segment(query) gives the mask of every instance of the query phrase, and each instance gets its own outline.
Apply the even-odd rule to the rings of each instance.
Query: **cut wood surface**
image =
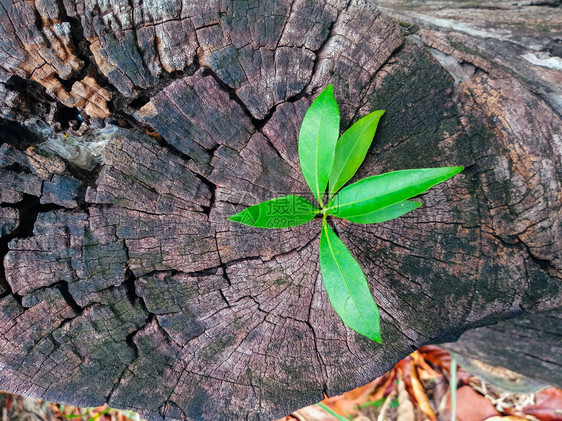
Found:
[[[81,406],[102,405],[131,408],[153,419],[274,419],[323,398],[369,382],[422,344],[455,340],[465,330],[561,307],[562,176],[561,10],[557,2],[378,2],[355,0],[116,2],[51,0],[3,1],[0,6],[0,275],[0,389]],[[332,308],[322,284],[318,259],[320,220],[289,229],[267,230],[247,227],[225,220],[248,206],[289,193],[311,196],[299,168],[297,145],[299,125],[311,101],[330,82],[341,108],[342,130],[374,109],[386,110],[371,148],[355,179],[392,170],[455,165],[465,165],[465,171],[418,198],[425,205],[404,217],[374,226],[331,221],[365,272],[382,317],[382,344],[374,343],[346,328]],[[538,363],[561,370],[560,354]]]
[[[502,367],[508,367],[515,372],[523,374],[533,379],[562,388],[562,372],[560,368],[560,356],[562,352],[562,312],[559,307],[551,310],[539,313],[527,313],[515,318],[501,321],[494,325],[481,327],[467,331],[456,342],[443,345],[446,349]]]

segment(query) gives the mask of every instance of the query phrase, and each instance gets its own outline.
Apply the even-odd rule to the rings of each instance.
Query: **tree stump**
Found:
[[[455,340],[465,330],[561,307],[561,124],[560,8],[541,2],[444,3],[380,2],[380,11],[371,1],[251,1],[117,2],[36,0],[3,2],[0,14],[0,89],[1,93],[0,206],[0,389],[81,406],[102,404],[133,409],[153,419],[273,419],[322,398],[367,383],[422,344]],[[382,314],[382,346],[348,330],[332,309],[322,284],[318,260],[320,221],[282,231],[256,229],[228,222],[226,218],[248,206],[286,193],[307,193],[297,157],[297,136],[302,117],[315,95],[332,82],[342,115],[342,130],[371,110],[386,109],[372,148],[355,179],[390,170],[464,164],[465,172],[421,196],[424,206],[404,217],[374,226],[331,221],[364,270]]]

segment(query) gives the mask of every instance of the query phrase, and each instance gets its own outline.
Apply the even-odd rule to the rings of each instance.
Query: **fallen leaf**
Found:
[[[526,415],[532,416],[542,421],[558,421],[562,420],[562,390],[554,387],[551,387],[538,392],[535,395],[535,405],[523,408],[522,412]]]
[[[406,390],[404,381],[399,376],[398,381],[398,402],[399,406],[397,412],[397,421],[415,421],[415,415],[414,406],[411,400],[410,400],[408,392]]]
[[[409,355],[396,364],[396,368],[399,376],[403,377],[406,387],[406,389],[410,395],[411,399],[415,401],[415,396],[412,388],[411,381],[410,371],[411,371],[410,361],[411,359]]]
[[[299,421],[324,421],[333,420],[334,418],[316,405],[311,405],[300,409],[290,414]]]
[[[469,386],[462,386],[457,391],[457,406],[456,417],[458,421],[484,421],[491,417],[500,415],[491,402]],[[445,395],[444,407],[439,412],[439,418],[443,420],[451,419],[451,397],[450,391]]]
[[[330,408],[340,415],[345,416],[349,415],[353,416],[357,415],[357,406],[369,400],[368,396],[372,393],[375,388],[384,382],[386,376],[380,376],[366,385],[352,390],[341,395],[334,396],[323,400],[322,403]]]
[[[391,403],[394,398],[396,391],[393,391],[385,400],[382,405],[379,412],[377,419],[377,421],[384,421],[386,418],[386,412],[390,406]]]
[[[414,360],[414,356],[410,361],[410,379],[414,395],[419,407],[424,414],[432,421],[437,421],[437,418],[431,406],[424,387],[419,379],[417,371],[415,365]]]
[[[378,386],[374,389],[368,397],[368,401],[378,401],[383,398],[389,395],[396,387],[395,380],[397,376],[397,371],[393,368],[391,371],[383,376],[383,382]]]
[[[419,375],[420,380],[425,380],[434,379],[441,376],[441,374],[435,371],[425,360],[421,353],[415,350],[410,356],[417,367],[418,377]]]
[[[443,349],[433,345],[425,345],[417,350],[426,361],[428,361],[436,367],[440,367],[444,368],[448,371],[450,371],[450,365],[451,357],[449,353]]]

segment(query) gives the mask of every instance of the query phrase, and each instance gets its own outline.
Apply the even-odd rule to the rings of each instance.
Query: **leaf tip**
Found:
[[[335,101],[335,96],[333,86],[334,85],[330,84],[326,86],[326,88],[322,91],[321,96],[322,94],[327,95],[333,97]]]
[[[382,338],[380,332],[380,330],[375,330],[371,329],[371,331],[367,334],[358,333],[361,335],[367,338],[380,344],[381,342],[382,344]]]
[[[369,339],[370,339],[378,343],[382,343],[382,338],[380,330],[380,328],[371,329],[371,330],[369,335],[364,335]]]
[[[238,222],[242,222],[241,221],[243,218],[242,213],[244,212],[240,212],[240,213],[235,214],[228,217],[227,218],[228,221]]]

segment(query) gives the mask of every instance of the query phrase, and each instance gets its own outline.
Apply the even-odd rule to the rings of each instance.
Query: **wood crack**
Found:
[[[559,297],[555,212],[559,190],[557,150],[559,113],[535,94],[554,73],[541,66],[540,83],[509,63],[495,41],[478,37],[478,43],[454,29],[443,33],[431,25],[412,26],[406,33],[367,1],[259,3],[238,2],[165,5],[161,2],[125,1],[121,8],[109,3],[84,10],[85,5],[57,0],[48,6],[25,3],[5,11],[3,67],[8,79],[0,84],[2,115],[20,125],[30,116],[48,121],[57,133],[80,130],[74,120],[91,127],[101,123],[81,112],[87,104],[68,103],[63,96],[90,76],[95,85],[81,86],[93,112],[99,112],[93,91],[107,90],[108,113],[122,129],[103,150],[104,167],[83,177],[61,161],[28,148],[37,142],[21,128],[0,123],[0,138],[11,145],[0,147],[0,161],[12,178],[0,186],[1,203],[0,224],[7,234],[0,239],[0,361],[13,387],[43,394],[46,399],[103,399],[118,405],[130,403],[149,416],[208,420],[235,414],[241,419],[277,419],[281,408],[319,399],[319,393],[363,384],[427,340],[455,339],[464,329],[554,307]],[[405,167],[414,155],[418,167],[466,163],[464,173],[449,187],[423,197],[429,208],[395,222],[373,226],[339,225],[352,253],[365,261],[365,274],[382,306],[384,347],[364,342],[342,324],[321,287],[318,260],[318,219],[308,226],[274,231],[255,230],[225,222],[241,206],[306,188],[298,167],[298,130],[309,101],[330,82],[341,106],[342,127],[371,109],[387,109],[362,170],[366,175]],[[427,48],[448,52],[447,44],[462,50],[451,55],[480,67],[464,82],[456,85]],[[546,34],[536,40],[553,57]],[[150,397],[135,404],[140,390],[151,390]],[[79,68],[70,66],[59,52],[72,56]],[[51,198],[67,205],[40,205]],[[55,381],[50,372],[72,374]],[[524,36],[532,39],[528,20]],[[86,390],[68,385],[91,384]],[[492,53],[474,54],[490,46]],[[94,372],[100,381],[87,382]],[[538,355],[539,366],[548,359]]]
[[[49,204],[41,204],[39,197],[23,193],[23,199],[19,202],[9,206],[19,211],[19,220],[15,229],[10,233],[0,237],[0,286],[5,292],[0,291],[0,299],[10,294],[21,304],[22,300],[22,296],[13,292],[12,288],[7,279],[4,262],[6,255],[10,252],[9,244],[12,240],[32,237],[34,228],[38,215],[42,213],[64,208],[60,206]]]

